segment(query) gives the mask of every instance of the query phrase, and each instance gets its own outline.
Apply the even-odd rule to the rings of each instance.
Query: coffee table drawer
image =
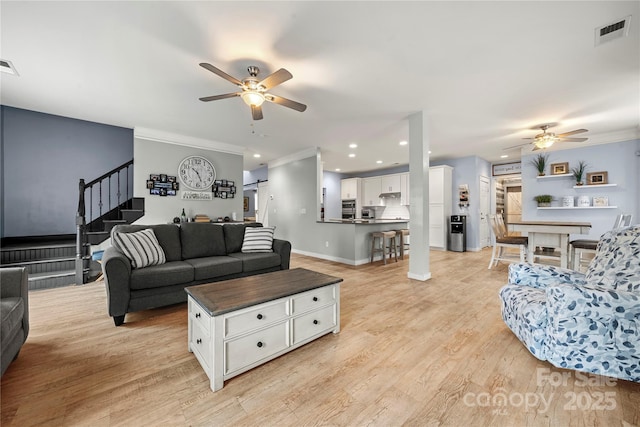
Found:
[[[293,319],[293,343],[294,345],[316,335],[336,327],[336,306],[332,305],[309,313]]]
[[[192,326],[190,330],[191,336],[189,337],[191,350],[195,353],[199,355],[201,359],[201,363],[205,363],[207,367],[210,367],[210,361],[212,356],[211,351],[211,341],[210,334],[203,329],[198,322],[192,322]]]
[[[289,347],[288,341],[288,330],[289,322],[285,321],[271,327],[237,339],[225,342],[225,375],[244,368],[250,365],[268,357]]]
[[[287,300],[280,300],[262,304],[261,305],[240,311],[236,314],[230,314],[225,317],[225,338],[231,337],[260,328],[287,318]]]
[[[297,314],[318,308],[325,305],[335,303],[336,295],[335,286],[324,286],[326,287],[319,288],[296,295],[292,299],[292,314]]]
[[[204,331],[209,332],[210,326],[210,317],[206,311],[196,302],[189,298],[188,306],[189,314],[194,322],[198,324]]]

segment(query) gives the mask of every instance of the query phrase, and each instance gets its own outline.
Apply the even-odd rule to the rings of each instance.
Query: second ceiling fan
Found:
[[[280,69],[263,79],[258,81],[259,68],[255,66],[249,66],[247,70],[250,76],[240,80],[230,75],[210,64],[206,63],[199,63],[202,67],[238,86],[242,90],[239,92],[230,93],[199,98],[200,100],[205,102],[235,97],[240,96],[246,104],[250,106],[253,120],[259,120],[263,119],[262,104],[266,101],[281,105],[295,110],[301,112],[305,111],[307,106],[298,102],[282,97],[268,93],[268,90],[292,78],[292,74],[284,68]]]
[[[551,132],[547,132],[548,129],[557,125],[557,123],[548,123],[533,127],[532,129],[541,129],[542,133],[537,134],[532,138],[523,138],[532,140],[532,142],[518,145],[506,148],[506,150],[529,144],[533,144],[533,148],[532,151],[548,148],[557,142],[584,142],[589,138],[581,137],[573,137],[571,136],[589,131],[586,129],[580,129],[558,134]]]

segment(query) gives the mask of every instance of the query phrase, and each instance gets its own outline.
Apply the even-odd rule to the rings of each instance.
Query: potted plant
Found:
[[[539,195],[534,197],[534,201],[535,199],[538,204],[538,207],[549,207],[553,198],[551,195]]]
[[[579,186],[583,185],[582,181],[584,176],[587,164],[583,161],[579,161],[578,165],[572,168],[571,170],[574,177],[576,181],[576,185]]]
[[[543,176],[545,175],[545,171],[548,161],[548,154],[544,154],[540,153],[535,158],[531,160],[531,164],[535,167],[538,172],[538,176]]]

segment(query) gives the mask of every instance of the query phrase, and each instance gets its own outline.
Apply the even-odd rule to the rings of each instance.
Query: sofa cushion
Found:
[[[153,230],[160,245],[163,249],[167,261],[178,261],[182,260],[180,236],[180,226],[173,224],[159,224],[155,225],[118,225],[113,228],[112,235],[117,232],[126,233],[135,232],[147,229],[151,229]],[[112,239],[112,244],[119,250],[121,250]]]
[[[238,253],[230,254],[229,257],[232,257],[242,261],[242,271],[246,273],[275,267],[280,267],[281,261],[280,254],[271,252],[272,253]]]
[[[10,339],[14,336],[16,332],[22,328],[22,324],[24,313],[24,299],[19,297],[9,297],[0,299],[0,322],[1,326],[0,331],[0,342],[4,343],[6,339]]]
[[[184,261],[173,261],[160,265],[147,267],[147,268],[132,270],[130,280],[130,289],[135,290],[162,287],[172,285],[188,283],[194,280],[194,273],[192,265]]]
[[[601,238],[598,244],[595,257],[589,266],[585,276],[587,283],[593,286],[600,286],[612,290],[623,290],[636,293],[640,292],[640,224],[607,232]]]
[[[271,252],[273,252],[273,241],[274,227],[254,227],[250,228],[245,228],[245,233],[243,243],[241,250],[242,253]]]
[[[260,223],[249,223],[245,224],[226,224],[223,226],[226,249],[228,254],[239,252],[241,252],[242,245],[244,240],[244,235],[246,227],[260,227],[263,225]]]
[[[194,267],[194,274],[195,280],[204,280],[242,272],[242,263],[240,260],[227,256],[216,256],[212,257],[208,257],[185,260]]]
[[[123,233],[117,232],[112,234],[112,240],[120,249],[131,262],[133,268],[142,268],[155,265],[163,264],[167,261],[164,252],[157,239],[153,230],[149,229],[145,229],[137,232],[129,233]]]
[[[215,256],[222,256],[227,254],[222,226],[210,223],[197,223],[185,223],[181,225],[180,230],[182,249],[182,257],[184,260],[196,258]]]

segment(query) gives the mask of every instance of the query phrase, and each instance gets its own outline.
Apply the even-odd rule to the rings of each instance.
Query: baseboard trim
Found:
[[[411,279],[422,281],[426,281],[430,279],[431,279],[431,274],[430,272],[425,274],[417,274],[410,272],[408,272],[407,277]]]

